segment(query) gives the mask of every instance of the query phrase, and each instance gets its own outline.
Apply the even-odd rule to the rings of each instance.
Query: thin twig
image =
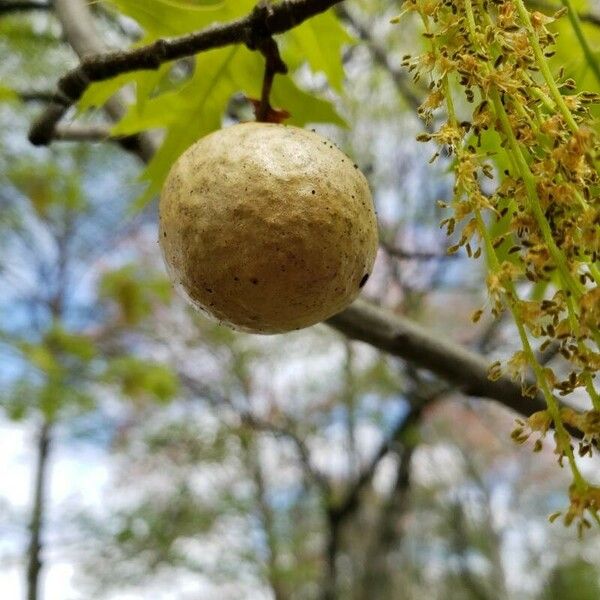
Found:
[[[18,98],[23,102],[41,102],[46,103],[54,101],[54,92],[47,90],[26,90],[20,91],[16,90],[15,92]]]
[[[34,10],[51,10],[51,4],[46,2],[24,1],[5,1],[0,3],[0,15],[15,12],[22,12]]]
[[[263,81],[260,103],[256,112],[256,121],[267,121],[272,110],[270,103],[270,94],[274,78],[277,73],[283,74],[287,74],[287,67],[280,56],[277,44],[273,38],[266,38],[258,48],[265,57],[265,71]]]
[[[246,43],[251,50],[258,50],[265,58],[265,69],[260,102],[255,110],[257,121],[268,121],[271,111],[270,98],[270,94],[274,78],[277,73],[286,74],[288,70],[280,55],[277,43],[269,34],[257,28],[251,31],[251,38]],[[273,7],[268,0],[262,0],[256,5],[254,13],[262,13],[259,21],[266,22],[273,11]]]
[[[450,255],[437,252],[419,251],[411,251],[402,249],[394,246],[384,241],[380,241],[380,245],[389,256],[403,260],[415,260],[422,261],[439,260],[454,259],[458,258],[458,254],[452,254]]]
[[[264,5],[260,4],[246,16],[224,24],[216,24],[202,30],[183,36],[167,39],[159,39],[151,44],[122,51],[111,52],[84,58],[78,67],[69,72],[59,80],[57,93],[55,99],[30,129],[29,140],[35,145],[48,145],[53,137],[55,127],[70,106],[77,102],[91,83],[111,79],[118,75],[140,70],[156,70],[164,63],[194,55],[200,52],[235,44],[256,45],[257,40],[285,32],[337,4],[340,0],[288,0],[276,4],[269,10],[264,10]]]
[[[424,98],[415,93],[414,89],[406,74],[406,70],[400,69],[393,65],[389,58],[390,52],[375,39],[371,31],[348,11],[344,4],[336,6],[336,14],[344,21],[350,25],[365,44],[372,56],[375,62],[385,69],[389,74],[393,81],[400,95],[411,109],[416,113]]]

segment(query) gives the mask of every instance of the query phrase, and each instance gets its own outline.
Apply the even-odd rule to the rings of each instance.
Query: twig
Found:
[[[64,36],[75,52],[81,57],[96,55],[102,55],[106,50],[106,45],[96,30],[94,18],[85,0],[53,0],[55,14],[62,28]],[[143,161],[148,162],[154,154],[158,147],[152,134],[145,132],[118,141],[123,148],[138,155]],[[116,121],[123,117],[126,112],[126,105],[130,100],[131,94],[129,90],[120,90],[105,103],[104,110],[111,119]],[[46,112],[57,117],[56,124],[64,112],[61,107],[62,97],[59,93],[48,106]],[[54,133],[54,124],[51,131]]]
[[[36,451],[36,463],[35,482],[33,504],[29,526],[29,545],[27,555],[27,600],[38,600],[39,592],[40,576],[43,564],[41,556],[42,544],[42,532],[45,523],[46,491],[48,475],[48,464],[51,442],[52,425],[46,420],[41,426],[38,436]]]
[[[350,517],[358,505],[360,495],[371,480],[377,467],[381,461],[393,448],[408,430],[418,423],[424,409],[438,397],[437,393],[415,397],[411,406],[409,413],[398,421],[388,436],[381,444],[374,454],[371,460],[363,469],[347,492],[342,501],[330,507],[329,511],[334,522],[340,523]]]
[[[330,486],[326,477],[311,464],[310,452],[303,439],[291,430],[268,421],[259,418],[247,412],[240,415],[242,422],[253,429],[264,432],[268,432],[277,437],[285,438],[291,441],[296,448],[299,457],[305,471],[313,481],[327,497],[330,495]]]
[[[266,38],[259,47],[260,51],[265,57],[266,62],[265,67],[260,104],[256,112],[256,120],[260,122],[269,120],[269,116],[272,110],[270,103],[270,94],[274,77],[278,73],[287,74],[287,67],[280,56],[277,44],[273,38]]]
[[[28,90],[26,91],[15,91],[15,92],[19,99],[23,102],[42,102],[46,103],[51,102],[56,98],[53,92],[48,90]]]
[[[388,255],[403,260],[417,260],[421,261],[438,260],[454,259],[458,258],[458,254],[453,254],[449,255],[436,252],[418,251],[410,251],[398,248],[384,241],[380,241],[380,245]]]
[[[51,10],[51,5],[50,3],[30,1],[5,1],[0,3],[0,15],[2,15],[13,12],[22,12],[34,10]]]
[[[369,29],[355,18],[347,9],[343,4],[336,7],[336,14],[351,26],[365,43],[375,62],[385,69],[391,77],[399,93],[410,108],[416,113],[424,98],[419,97],[411,88],[405,71],[398,68],[393,65],[389,58],[389,51],[374,39],[373,35]]]
[[[139,70],[156,70],[164,63],[191,56],[200,52],[235,44],[245,44],[252,46],[261,37],[268,37],[285,32],[340,2],[342,0],[288,0],[276,4],[268,11],[264,11],[264,5],[260,4],[246,16],[224,24],[217,24],[194,33],[169,39],[159,39],[148,45],[84,58],[78,67],[69,72],[59,80],[56,99],[32,126],[29,133],[29,140],[35,145],[46,145],[51,142],[55,127],[70,106],[78,100],[91,83],[111,79],[118,75]]]
[[[270,94],[274,78],[277,73],[286,74],[288,70],[280,55],[277,43],[268,33],[257,28],[251,31],[252,38],[246,42],[250,50],[259,50],[265,58],[265,68],[260,103],[256,109],[256,120],[264,122],[269,120],[269,116],[271,112],[270,98]],[[271,3],[267,0],[261,0],[255,8],[255,12],[262,11],[261,21],[265,22],[271,14],[273,10]]]
[[[123,138],[111,138],[110,131],[110,126],[103,124],[82,124],[75,123],[71,124],[58,124],[55,129],[54,138],[61,141],[90,142],[106,141],[111,139],[117,141]]]

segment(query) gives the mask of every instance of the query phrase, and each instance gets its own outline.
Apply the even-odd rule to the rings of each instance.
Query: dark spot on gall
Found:
[[[233,276],[235,277],[233,278],[235,282],[236,280],[236,282],[239,281],[239,277],[235,276]]]
[[[250,280],[252,284],[257,285],[258,283],[258,279],[255,278],[251,278]]]
[[[316,195],[316,191],[313,189],[311,193],[314,195],[315,193]]]
[[[359,288],[362,288],[366,283],[369,278],[370,273],[366,273],[362,278],[359,284]]]
[[[358,169],[358,166],[355,162],[354,165],[353,165],[355,169]]]

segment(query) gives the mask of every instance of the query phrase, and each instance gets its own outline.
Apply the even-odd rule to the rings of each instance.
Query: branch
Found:
[[[110,133],[110,126],[103,124],[80,124],[75,123],[71,124],[60,124],[56,126],[54,136],[55,139],[63,141],[88,142],[95,142],[111,140],[119,140],[119,138],[111,138]]]
[[[358,506],[360,495],[370,482],[379,463],[386,456],[409,429],[418,423],[424,409],[438,397],[437,389],[433,394],[420,396],[414,395],[408,414],[402,417],[393,428],[391,432],[375,452],[370,462],[365,466],[351,486],[342,501],[328,508],[329,517],[332,522],[339,524],[351,517]]]
[[[41,102],[46,103],[51,102],[55,99],[55,95],[52,91],[36,90],[29,90],[25,91],[17,91],[15,92],[19,99],[23,102]]]
[[[46,3],[31,1],[6,1],[4,2],[0,2],[0,15],[1,15],[13,12],[21,12],[33,10],[51,10],[51,3]]]
[[[169,39],[158,39],[150,45],[85,57],[79,65],[60,79],[55,100],[32,126],[29,133],[29,139],[33,145],[48,145],[52,139],[55,127],[65,113],[82,95],[91,83],[111,79],[118,75],[139,70],[156,70],[164,63],[191,56],[200,52],[235,44],[244,44],[255,48],[259,39],[282,33],[337,4],[340,0],[288,0],[273,5],[269,10],[264,3],[260,3],[246,16],[224,24],[216,24],[194,33]],[[78,17],[68,12],[70,6],[75,6],[78,11],[82,12],[80,3],[72,0],[56,0],[56,11],[64,24],[71,24],[74,29],[81,30],[77,23]]]
[[[29,544],[27,554],[27,600],[37,600],[39,596],[40,576],[43,564],[41,556],[42,544],[42,531],[45,523],[46,513],[46,491],[48,475],[48,464],[51,441],[51,424],[45,421],[41,426],[38,436],[36,451],[36,464],[35,481],[33,495],[33,504],[30,517],[29,530]]]
[[[241,421],[249,427],[257,431],[267,432],[277,437],[287,439],[293,443],[306,473],[327,497],[330,493],[330,486],[326,477],[311,464],[310,452],[303,439],[290,429],[275,424],[257,417],[248,412],[240,414]]]
[[[438,260],[454,260],[460,256],[457,254],[448,254],[436,252],[418,251],[409,251],[394,246],[380,239],[380,245],[389,256],[403,260],[417,260],[421,261]]]
[[[85,57],[91,55],[102,55],[106,50],[106,45],[96,31],[94,19],[87,4],[84,0],[54,0],[54,10],[63,30],[64,36],[79,57]],[[148,133],[144,133],[117,140],[126,150],[136,153],[143,161],[148,162],[158,148],[152,135]],[[126,90],[121,90],[105,103],[104,110],[112,120],[117,121],[126,113],[126,105],[131,98]],[[51,127],[52,137],[54,134],[55,127],[67,108],[63,106],[63,95],[59,91],[43,113],[49,115],[52,119],[56,118]]]
[[[416,113],[423,100],[423,99],[416,94],[411,87],[405,70],[402,70],[393,65],[389,58],[389,53],[385,47],[375,40],[373,35],[366,26],[361,23],[348,11],[344,5],[340,5],[336,7],[336,14],[351,26],[369,50],[375,62],[385,69],[391,77],[399,93],[411,109]]]
[[[346,310],[328,320],[329,324],[347,336],[367,343],[379,349],[408,361],[421,368],[428,369],[440,377],[454,384],[464,393],[469,395],[494,399],[521,414],[528,415],[547,407],[541,397],[531,398],[523,396],[520,385],[505,376],[494,382],[488,379],[488,361],[477,354],[424,328],[412,321],[359,299]]]
[[[189,376],[182,371],[178,371],[178,378],[185,387],[194,394],[207,399],[213,406],[228,406],[236,413],[242,424],[256,431],[269,433],[278,438],[283,438],[292,442],[305,471],[309,477],[327,496],[330,492],[330,486],[325,476],[312,465],[309,448],[304,440],[291,429],[256,416],[247,410],[240,411],[230,399],[214,389]]]

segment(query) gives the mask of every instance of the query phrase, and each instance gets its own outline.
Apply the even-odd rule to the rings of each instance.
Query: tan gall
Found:
[[[367,181],[355,164],[332,143],[319,135],[296,127],[264,123],[244,123],[217,131],[196,142],[174,164],[167,178],[160,199],[160,242],[170,276],[175,285],[195,307],[240,330],[257,333],[280,333],[313,325],[341,311],[356,298],[372,270],[377,248],[377,225]]]

